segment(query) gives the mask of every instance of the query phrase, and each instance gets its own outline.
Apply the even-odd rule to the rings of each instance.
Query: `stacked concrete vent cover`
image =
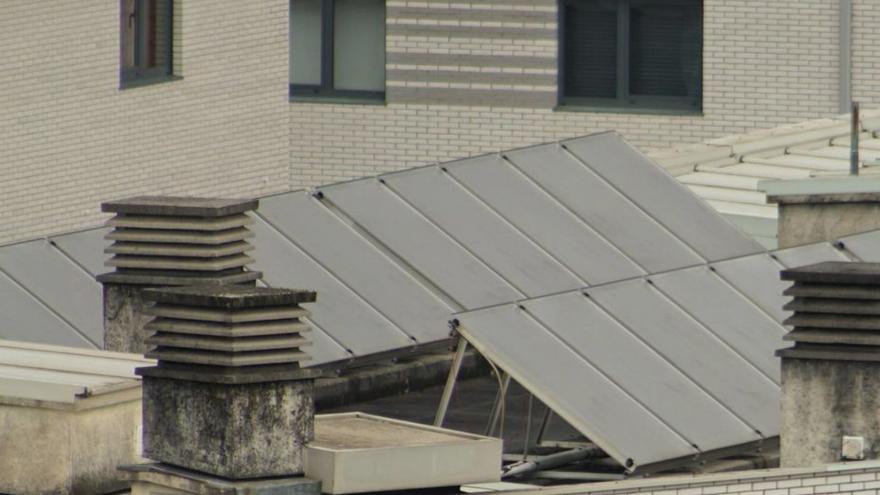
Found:
[[[853,263],[825,262],[786,270],[781,273],[782,280],[794,282],[784,293],[794,298],[784,308],[794,312],[784,323],[794,328],[783,338],[794,343],[794,347],[778,351],[779,356],[806,359],[880,360],[880,263]]]
[[[115,268],[115,272],[99,276],[98,280],[103,283],[158,285],[191,285],[197,283],[213,283],[222,284],[252,282],[260,277],[258,273],[245,271],[245,267],[254,261],[247,253],[254,249],[248,241],[254,234],[246,227],[254,222],[246,213],[257,208],[258,200],[242,200],[207,198],[143,196],[102,203],[102,211],[116,213],[106,224],[113,229],[105,238],[114,242],[104,251],[113,256],[104,264]]]
[[[230,479],[243,479],[302,474],[304,445],[314,436],[313,370],[304,370],[299,365],[309,357],[304,351],[306,327],[300,319],[306,314],[299,304],[314,302],[317,294],[311,291],[235,286],[198,286],[181,288],[149,289],[144,291],[145,300],[156,302],[150,311],[156,317],[148,326],[156,332],[147,341],[156,347],[147,354],[159,360],[157,366],[138,370],[144,381],[144,455],[155,461]]]
[[[786,341],[794,342],[794,346],[779,350],[783,385],[781,408],[781,463],[787,467],[804,467],[838,462],[842,460],[880,459],[880,432],[877,428],[877,412],[880,408],[880,313],[880,263],[853,263],[825,262],[805,265],[783,271],[780,278],[793,284],[784,292],[794,298],[785,307],[795,313],[784,322],[793,328],[785,337]]]
[[[316,293],[312,291],[234,286],[198,286],[190,287],[145,290],[144,298],[156,303],[145,311],[155,318],[144,327],[154,333],[146,339],[147,344],[155,347],[145,355],[157,359],[160,367],[175,365],[200,374],[204,366],[213,380],[217,370],[234,381],[253,372],[261,372],[270,366],[274,370],[294,370],[310,359],[305,349],[311,344],[306,336],[311,328],[301,319],[309,315],[299,304],[316,302]]]

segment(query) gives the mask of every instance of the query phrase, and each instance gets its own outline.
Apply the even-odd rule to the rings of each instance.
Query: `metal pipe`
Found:
[[[458,343],[454,357],[443,393],[434,421],[434,426],[441,427],[444,421],[462,363],[468,344],[464,337],[458,336]]]
[[[850,155],[850,176],[859,176],[859,138],[860,132],[859,109],[859,102],[852,102],[851,121],[851,132]]]
[[[605,455],[601,449],[595,448],[579,448],[576,449],[564,451],[534,459],[512,464],[503,468],[501,477],[504,478],[519,476],[541,470],[545,470],[563,466],[586,459]]]
[[[845,113],[848,111],[852,97],[852,17],[853,5],[852,0],[839,0],[839,13],[840,17],[839,26],[839,113]]]
[[[502,372],[501,384],[496,394],[496,397],[490,415],[490,420],[485,431],[485,436],[494,436],[496,430],[502,417],[502,412],[504,408],[505,404],[507,390],[509,386],[511,378],[506,372]]]

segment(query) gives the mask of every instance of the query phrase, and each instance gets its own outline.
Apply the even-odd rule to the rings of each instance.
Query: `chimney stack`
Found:
[[[114,229],[105,238],[115,242],[104,251],[114,256],[105,263],[115,268],[113,272],[100,275],[96,278],[104,286],[104,349],[122,352],[145,353],[143,324],[150,318],[143,313],[149,304],[142,299],[142,289],[152,287],[207,285],[254,285],[261,273],[246,270],[246,265],[253,261],[246,253],[254,248],[247,240],[254,235],[246,226],[254,221],[246,213],[257,208],[258,200],[144,196],[102,203],[102,211],[116,213],[106,224]]]
[[[825,262],[782,271],[781,279],[795,283],[784,293],[795,298],[784,307],[795,313],[784,323],[794,328],[783,339],[794,342],[794,346],[776,351],[782,362],[781,444],[781,463],[783,467],[806,467],[852,460],[880,458],[880,263]]]
[[[156,317],[145,328],[156,332],[145,341],[155,347],[146,354],[159,360],[157,366],[136,370],[143,378],[143,420],[144,456],[159,463],[125,468],[133,474],[135,492],[147,494],[182,486],[193,487],[193,494],[223,486],[258,493],[257,486],[269,491],[296,486],[299,494],[319,491],[314,482],[301,477],[304,466],[304,447],[314,436],[313,382],[317,372],[299,367],[309,357],[302,349],[309,344],[303,334],[310,329],[301,319],[308,314],[299,304],[316,301],[316,293],[311,291],[233,286],[201,286],[143,290],[143,298],[156,304],[147,311]]]

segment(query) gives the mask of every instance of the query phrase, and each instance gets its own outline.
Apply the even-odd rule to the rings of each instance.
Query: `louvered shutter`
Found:
[[[701,0],[660,2],[656,0],[631,0],[630,21],[630,91],[631,95],[652,96],[697,97],[701,95],[701,72],[702,4]]]
[[[566,0],[565,4],[564,21],[564,94],[569,97],[615,98],[617,94],[617,51],[618,1],[594,0],[588,1]]]

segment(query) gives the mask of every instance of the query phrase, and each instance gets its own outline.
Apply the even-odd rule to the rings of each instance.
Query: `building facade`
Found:
[[[99,202],[141,193],[255,196],[615,128],[643,149],[654,149],[839,113],[846,90],[867,105],[880,103],[878,0],[793,1],[719,0],[482,0],[111,0],[28,2],[12,0],[0,5],[0,40],[11,55],[0,59],[0,244],[100,223]],[[851,58],[851,85],[840,78]],[[841,57],[843,44],[851,45],[851,57]]]

